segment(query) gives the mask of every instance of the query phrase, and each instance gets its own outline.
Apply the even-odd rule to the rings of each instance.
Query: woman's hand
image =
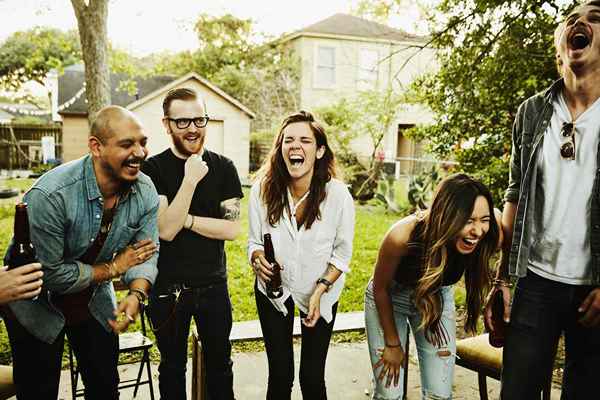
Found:
[[[386,376],[386,387],[389,387],[393,380],[394,386],[398,386],[400,370],[404,360],[405,354],[401,346],[395,347],[391,347],[385,346],[384,348],[379,350],[382,354],[378,362],[374,366],[374,371],[381,366],[381,370],[378,376],[378,380],[383,380]]]
[[[320,317],[320,301],[323,291],[319,289],[319,285],[317,285],[317,289],[314,291],[309,300],[308,313],[306,318],[302,319],[303,324],[308,327],[314,327],[318,321]]]
[[[252,268],[256,276],[264,283],[270,282],[271,278],[274,274],[272,270],[272,267],[265,257],[264,252],[260,251],[255,251],[252,255]],[[280,268],[283,269],[283,267]]]

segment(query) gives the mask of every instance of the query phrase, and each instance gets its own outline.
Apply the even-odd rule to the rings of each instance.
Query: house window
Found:
[[[315,84],[320,87],[329,87],[335,85],[335,48],[331,47],[325,47],[319,46],[317,50],[316,77]]]
[[[377,85],[378,75],[379,53],[375,50],[365,49],[361,49],[359,53],[359,63],[357,85],[359,89],[374,89]]]

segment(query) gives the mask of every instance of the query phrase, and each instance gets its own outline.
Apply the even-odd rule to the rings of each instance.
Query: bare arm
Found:
[[[374,297],[379,317],[384,333],[384,337],[385,343],[394,346],[400,344],[400,338],[398,337],[389,290],[392,283],[399,263],[401,259],[407,252],[409,239],[417,220],[415,216],[410,216],[401,220],[392,227],[386,234],[380,247],[373,278],[373,285]]]
[[[207,175],[209,168],[199,155],[192,155],[186,161],[184,169],[184,178],[172,202],[169,204],[167,198],[163,195],[159,196],[159,204],[158,219],[159,235],[162,240],[168,241],[172,241],[182,228],[190,225],[184,225],[188,217],[188,212],[197,184]]]
[[[240,221],[240,198],[231,198],[221,202],[220,206],[222,215],[222,218],[214,218],[188,215],[185,221],[185,225],[194,232],[209,238],[221,240],[233,240],[239,235],[241,226]]]

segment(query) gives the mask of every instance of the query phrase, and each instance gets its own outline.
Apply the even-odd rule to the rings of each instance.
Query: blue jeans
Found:
[[[426,339],[423,330],[417,329],[421,322],[421,316],[414,305],[412,288],[393,283],[390,291],[396,327],[404,350],[406,346],[406,334],[409,323],[414,335],[419,359],[421,378],[422,395],[424,399],[451,399],[456,350],[456,328],[454,294],[454,286],[445,286],[440,289],[443,302],[441,321],[448,333],[449,340],[445,347],[437,348]],[[384,338],[373,294],[373,284],[371,280],[367,287],[365,295],[365,319],[368,344],[371,362],[374,366],[380,358],[381,351],[384,347]],[[377,379],[380,369],[373,370],[373,383],[374,387],[373,400],[400,400],[403,396],[403,383],[404,373],[401,369],[398,386],[385,387],[385,378],[382,382]]]
[[[176,302],[175,296],[171,291],[171,287],[156,287],[151,293],[148,314],[152,322],[161,358],[159,369],[159,388],[162,400],[186,400],[186,370],[188,341],[191,319],[194,317],[204,354],[208,400],[233,400],[233,378],[231,354],[230,333],[232,326],[232,310],[226,282],[201,288],[192,289],[181,292],[179,302]]]
[[[515,291],[511,313],[511,320],[503,353],[502,389],[501,398],[507,400],[524,400],[539,399],[541,390],[551,373],[559,338],[563,330],[565,334],[565,362],[561,400],[574,400],[598,398],[598,369],[600,365],[600,328],[586,328],[577,322],[581,316],[577,309],[593,287],[570,285],[546,279],[528,270],[527,276],[519,279]]]

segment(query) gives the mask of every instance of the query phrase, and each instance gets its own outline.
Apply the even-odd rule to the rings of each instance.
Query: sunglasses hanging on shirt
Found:
[[[561,132],[562,136],[565,140],[562,144],[560,148],[560,153],[562,158],[569,160],[575,160],[575,127],[574,123],[570,122],[568,123],[564,123]]]

